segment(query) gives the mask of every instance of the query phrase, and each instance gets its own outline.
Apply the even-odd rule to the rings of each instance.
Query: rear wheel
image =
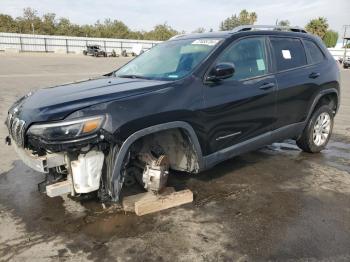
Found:
[[[299,148],[306,152],[313,153],[317,153],[323,150],[326,146],[330,138],[332,131],[333,127],[334,117],[332,109],[328,105],[324,105],[315,110],[315,111],[312,115],[309,121],[300,138],[296,142]]]

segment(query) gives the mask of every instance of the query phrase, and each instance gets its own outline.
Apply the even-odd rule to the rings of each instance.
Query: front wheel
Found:
[[[328,105],[324,105],[315,110],[315,111],[312,115],[309,121],[300,138],[298,138],[296,142],[299,148],[306,152],[313,153],[317,153],[323,150],[327,145],[331,135],[334,121],[334,117],[332,109]]]

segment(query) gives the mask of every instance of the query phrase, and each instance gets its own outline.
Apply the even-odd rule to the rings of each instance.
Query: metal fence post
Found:
[[[23,52],[23,47],[22,38],[23,37],[19,36],[20,44],[20,52]]]
[[[123,42],[120,42],[120,44],[121,54],[123,51]]]
[[[47,40],[48,39],[44,38],[44,42],[45,52],[48,52],[47,44]]]
[[[107,52],[106,47],[106,41],[104,39],[103,43],[104,41],[104,46],[105,52]]]
[[[66,45],[66,53],[68,54],[69,53],[68,44],[68,39],[65,39]]]

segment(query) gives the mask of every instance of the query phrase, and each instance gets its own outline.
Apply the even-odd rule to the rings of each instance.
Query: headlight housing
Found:
[[[104,121],[105,117],[103,116],[94,116],[96,117],[83,118],[74,120],[70,120],[52,123],[44,124],[35,124],[30,127],[27,134],[34,136],[39,137],[45,140],[52,141],[67,140],[71,139],[78,138],[94,134],[100,129]]]

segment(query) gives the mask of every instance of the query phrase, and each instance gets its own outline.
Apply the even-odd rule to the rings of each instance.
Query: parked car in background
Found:
[[[41,89],[27,95],[15,102],[8,111],[7,124],[9,135],[6,139],[8,144],[12,144],[24,163],[36,170],[47,174],[47,193],[51,196],[69,193],[75,195],[98,191],[99,198],[118,201],[125,180],[133,176],[148,190],[158,190],[160,185],[164,185],[170,169],[190,173],[197,173],[210,168],[227,159],[284,139],[293,139],[304,152],[318,153],[326,147],[332,133],[334,117],[339,108],[340,94],[339,66],[320,39],[299,28],[271,26],[267,28],[249,25],[225,32],[182,35],[159,44],[115,71],[95,79]]]
[[[87,45],[87,49],[83,51],[83,54],[86,55],[91,55],[97,57],[101,56],[106,57],[107,57],[107,52],[101,49],[102,48],[98,45]]]

